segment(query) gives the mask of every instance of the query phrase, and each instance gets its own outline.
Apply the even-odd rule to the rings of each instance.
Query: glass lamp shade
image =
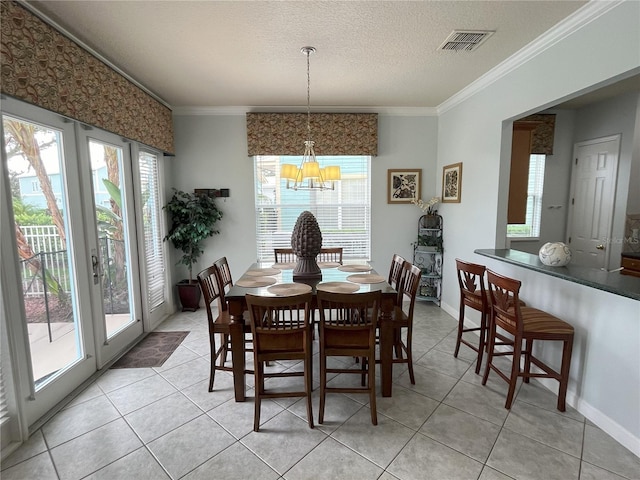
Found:
[[[280,174],[281,178],[291,180],[295,180],[298,175],[298,168],[296,165],[290,164],[282,164],[281,166],[281,170]]]
[[[315,161],[307,161],[302,164],[302,178],[320,178],[320,172],[319,163]]]
[[[341,175],[340,166],[328,166],[323,169],[324,170],[323,175],[323,179],[326,181],[332,181],[339,180],[341,179]]]

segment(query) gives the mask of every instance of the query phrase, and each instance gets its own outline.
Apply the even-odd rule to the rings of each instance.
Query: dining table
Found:
[[[393,353],[394,325],[392,314],[397,301],[397,291],[388,283],[386,278],[376,272],[369,264],[364,262],[339,264],[330,262],[318,262],[321,278],[294,278],[293,271],[296,263],[253,263],[234,284],[225,295],[231,320],[229,327],[230,332],[235,400],[240,403],[246,400],[245,375],[247,371],[245,359],[245,313],[247,309],[245,294],[273,297],[312,291],[312,308],[317,308],[317,291],[322,290],[347,293],[362,293],[376,291],[381,291],[381,304],[379,310],[378,324],[380,345],[380,371],[382,395],[389,398],[392,394]]]

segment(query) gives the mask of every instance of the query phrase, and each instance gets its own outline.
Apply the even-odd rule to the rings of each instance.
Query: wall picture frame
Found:
[[[422,169],[388,169],[387,204],[410,204],[413,200],[421,198],[421,183]]]
[[[441,203],[461,203],[462,164],[462,162],[449,165],[443,167],[442,188],[442,196]]]

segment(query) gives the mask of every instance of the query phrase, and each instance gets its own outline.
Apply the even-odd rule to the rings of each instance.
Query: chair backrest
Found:
[[[342,264],[343,262],[343,247],[338,247],[326,248],[322,247],[319,253],[316,258],[317,262],[334,262]]]
[[[399,291],[398,304],[402,309],[405,301],[409,301],[409,308],[407,316],[412,321],[417,292],[420,284],[422,273],[421,268],[408,262],[405,262],[402,270]]]
[[[297,257],[292,248],[274,248],[275,263],[291,263],[297,261]]]
[[[484,308],[488,314],[490,307],[489,299],[486,292],[484,276],[485,276],[486,266],[467,262],[456,258],[456,264],[458,280],[460,291],[461,300],[464,304],[481,311]]]
[[[361,293],[335,293],[319,290],[317,294],[318,308],[320,312],[319,330],[320,334],[320,343],[327,349],[341,349],[347,352],[351,350],[375,348],[375,336],[381,299],[381,291]]]
[[[394,290],[399,290],[399,282],[401,277],[403,266],[406,261],[403,257],[397,254],[394,254],[392,260],[389,273],[388,282]]]
[[[212,265],[197,274],[197,279],[204,297],[204,300],[208,318],[212,324],[214,320],[211,309],[211,304],[217,300],[219,311],[226,310],[226,302],[224,299],[224,290],[221,285],[218,269],[215,265]]]
[[[229,265],[226,257],[222,257],[216,261],[212,264],[218,269],[222,288],[223,292],[229,287],[233,286],[233,282],[231,273]]]
[[[266,297],[247,294],[246,299],[249,314],[255,354],[264,355],[272,354],[275,359],[286,359],[287,353],[298,354],[307,350],[311,352],[311,331],[309,325],[310,307],[312,300],[312,292],[304,294],[279,297]]]
[[[522,335],[523,329],[522,319],[520,310],[521,304],[519,299],[520,281],[500,275],[492,271],[487,269],[488,296],[490,300],[492,320],[495,324],[513,335]]]

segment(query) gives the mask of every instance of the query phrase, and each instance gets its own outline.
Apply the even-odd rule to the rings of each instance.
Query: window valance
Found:
[[[312,113],[310,120],[312,138],[315,142],[315,155],[377,155],[378,134],[377,121],[378,114],[342,113]],[[248,156],[265,155],[302,155],[304,148],[304,142],[307,138],[307,113],[246,113]]]
[[[532,133],[531,142],[531,149],[530,154],[536,154],[553,155],[555,120],[556,114],[534,114],[521,119],[514,123],[523,122],[536,122],[538,123]]]
[[[1,40],[1,89],[3,93],[65,116],[142,143],[170,154],[174,153],[173,123],[171,110],[114,70],[20,5],[12,1],[2,1],[0,7],[2,21]]]

